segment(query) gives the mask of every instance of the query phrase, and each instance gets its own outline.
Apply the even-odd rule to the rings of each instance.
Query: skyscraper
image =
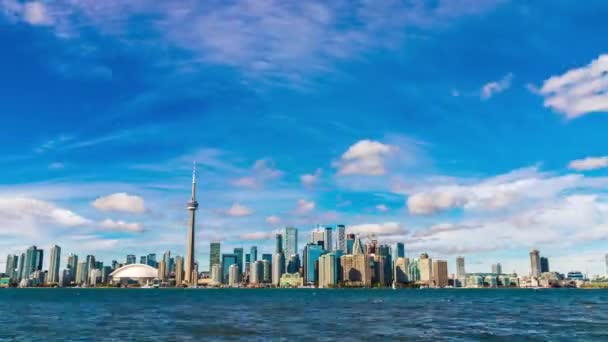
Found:
[[[305,283],[311,284],[315,283],[316,279],[315,274],[315,262],[318,262],[320,256],[326,252],[321,245],[310,243],[305,246],[303,255],[304,261],[304,279]]]
[[[323,228],[319,226],[317,226],[311,233],[311,243],[316,244],[323,245],[324,247],[325,241],[325,232]]]
[[[420,256],[418,266],[419,266],[420,274],[420,281],[430,286],[433,280],[432,277],[433,277],[432,266],[432,259],[429,258],[428,254],[424,253],[423,252]]]
[[[396,260],[399,258],[404,258],[405,256],[405,254],[404,243],[400,242],[396,242],[393,248],[393,259]]]
[[[18,279],[17,278],[17,272],[16,270],[18,266],[18,256],[16,255],[8,255],[6,265],[6,273],[8,277],[14,280]]]
[[[147,265],[152,267],[157,268],[158,266],[158,264],[156,259],[156,255],[155,253],[151,253],[147,255],[146,262]]]
[[[24,277],[25,268],[26,262],[26,253],[22,253],[19,259],[18,276],[18,280],[21,281]]]
[[[333,231],[332,227],[325,227],[324,232],[324,249],[329,252],[333,251],[334,248],[333,243]]]
[[[212,266],[216,264],[219,265],[221,264],[220,260],[221,256],[221,247],[220,242],[211,242],[210,245],[210,251],[209,266],[209,270],[211,270]]]
[[[272,279],[271,266],[271,261],[270,261],[266,259],[261,259],[263,271],[263,276],[262,278],[264,283],[270,283]]]
[[[163,256],[163,260],[165,264],[164,275],[164,279],[168,281],[171,271],[173,265],[172,264],[171,252],[168,250],[164,252]]]
[[[258,260],[257,246],[252,246],[250,250],[250,258],[251,258],[250,262],[252,262],[252,263]]]
[[[355,255],[360,254],[365,254],[365,253],[362,242],[361,241],[359,237],[355,237],[354,241],[351,254]]]
[[[280,284],[280,280],[281,276],[285,273],[285,258],[283,253],[276,253],[273,257],[272,277],[272,282],[275,286],[279,286]]]
[[[466,277],[465,266],[465,258],[462,256],[458,256],[456,259],[456,275],[457,279],[461,281],[463,283]]]
[[[67,260],[67,268],[70,272],[71,273],[71,277],[75,279],[77,266],[78,262],[78,256],[74,254],[70,253]]]
[[[394,281],[397,283],[407,283],[408,281],[409,265],[409,258],[400,257],[395,260],[394,265]]]
[[[345,230],[345,226],[343,225],[337,225],[337,249],[343,252],[343,253],[347,253],[346,243]]]
[[[433,281],[436,287],[440,287],[442,288],[448,286],[448,272],[447,261],[441,260],[434,260],[432,265],[433,277]]]
[[[354,235],[356,234],[348,234],[347,236],[346,245],[346,249],[345,253],[348,254],[353,254],[353,248],[356,236]]]
[[[318,262],[319,266],[319,276],[318,283],[320,288],[332,288],[337,286],[340,277],[339,274],[339,259],[336,254],[332,253],[321,255]]]
[[[283,244],[284,242],[285,256],[287,260],[293,255],[298,254],[297,250],[298,244],[298,232],[297,228],[291,227],[286,227],[283,237],[284,239]]]
[[[239,270],[243,270],[243,260],[244,262],[243,253],[244,253],[243,248],[234,248],[233,252],[237,257],[237,262],[238,268]]]
[[[237,260],[237,256],[234,254],[222,254],[221,265],[222,283],[227,284],[228,284],[229,276],[229,270],[231,265],[237,265],[238,267]]]
[[[50,254],[50,258],[48,278],[47,282],[53,284],[59,284],[59,276],[61,252],[61,248],[55,244],[51,249]]]
[[[126,263],[127,265],[131,264],[135,264],[136,262],[136,256],[131,254],[130,254],[126,256]]]
[[[492,264],[492,273],[500,275],[501,273],[502,275],[502,267],[500,263],[495,263],[497,264]]]
[[[164,259],[159,262],[158,273],[158,279],[162,281],[162,282],[166,282],[168,278],[167,279],[166,267],[167,269],[166,264]]]
[[[283,238],[281,234],[277,232],[276,236],[275,249],[275,253],[283,253]]]
[[[532,250],[530,253],[531,271],[530,275],[534,277],[538,277],[540,274],[540,268],[541,270],[539,251],[537,250]]]
[[[183,282],[184,276],[184,261],[183,257],[179,256],[175,256],[175,280],[176,286],[180,286]]]
[[[232,287],[236,286],[240,281],[240,270],[238,265],[234,264],[229,267],[228,285]]]
[[[548,258],[544,257],[541,257],[540,260],[540,271],[541,273],[550,272],[549,263],[549,262]]]
[[[340,258],[340,262],[342,271],[342,278],[346,286],[363,287],[371,286],[372,282],[372,275],[369,256],[364,254],[353,254],[351,255],[345,255]]]
[[[187,252],[185,262],[185,280],[187,284],[192,285],[196,285],[194,278],[198,278],[198,276],[192,276],[195,269],[195,213],[198,208],[198,203],[196,200],[196,170],[195,163],[193,167],[192,182],[192,188],[191,199],[188,203],[188,209],[190,213],[189,228],[188,232],[187,245]]]
[[[42,255],[41,250],[38,250],[36,246],[32,246],[26,250],[26,257],[24,265],[24,270],[22,275],[22,279],[23,278],[27,279],[33,272],[37,270],[41,270],[42,260]]]
[[[259,261],[252,262],[250,265],[250,283],[253,284],[258,284],[263,282],[264,268],[263,262],[258,260]]]

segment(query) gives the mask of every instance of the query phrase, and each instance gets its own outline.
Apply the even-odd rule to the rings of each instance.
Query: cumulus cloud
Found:
[[[277,179],[283,176],[283,171],[277,169],[273,161],[268,159],[261,159],[256,161],[249,171],[249,175],[238,178],[232,181],[232,185],[239,187],[243,187],[250,188],[254,189],[263,188],[266,182]]]
[[[347,151],[342,155],[340,159],[333,164],[338,168],[339,175],[362,175],[375,176],[384,175],[386,172],[385,164],[387,159],[396,153],[398,147],[371,140],[362,140],[349,147]]]
[[[226,214],[230,216],[239,217],[248,216],[253,214],[253,210],[245,206],[238,203],[233,203],[233,204],[226,212]]]
[[[300,176],[301,183],[307,188],[311,188],[318,182],[321,175],[322,171],[321,169],[316,169],[314,173],[310,174],[305,174]]]
[[[301,215],[306,214],[311,212],[315,209],[316,205],[317,204],[313,201],[309,201],[304,199],[299,199],[297,205],[295,212]]]
[[[275,216],[269,216],[266,218],[266,222],[270,225],[277,225],[281,223],[281,219],[279,217]]]
[[[24,3],[23,12],[23,17],[26,22],[33,25],[48,25],[52,24],[52,19],[46,7],[42,2],[36,1]]]
[[[502,92],[507,89],[511,86],[512,77],[512,73],[509,73],[501,79],[497,81],[493,81],[486,84],[482,87],[481,94],[481,99],[489,99],[494,95]]]
[[[608,112],[608,54],[603,54],[586,66],[581,67],[569,70],[563,74],[552,76],[544,81],[543,85],[538,91],[544,98],[544,105],[558,112],[564,113],[568,119],[576,118],[589,113],[598,112]]]
[[[144,230],[142,225],[139,223],[129,223],[121,220],[115,221],[111,219],[104,219],[100,224],[101,227],[110,230],[114,231],[135,232],[141,232]]]
[[[589,157],[582,159],[571,161],[569,164],[569,168],[579,171],[583,171],[594,170],[608,167],[608,156],[604,156],[602,157]]]
[[[126,193],[115,193],[110,195],[98,198],[92,203],[93,207],[101,211],[115,211],[133,213],[141,213],[145,211],[144,198],[134,195],[130,195]]]
[[[605,187],[608,183],[608,178],[587,178],[582,175],[576,174],[557,176],[541,173],[535,168],[525,168],[472,183],[463,180],[441,185],[432,186],[412,191],[408,195],[407,205],[410,213],[420,215],[427,215],[456,208],[468,210],[492,210],[505,208],[516,203],[528,203],[528,201],[552,199],[565,191],[579,189],[597,189]]]
[[[389,208],[384,204],[380,204],[376,206],[376,209],[381,212],[385,212],[389,211]]]
[[[401,235],[407,233],[407,231],[400,223],[396,222],[387,222],[383,223],[358,224],[349,226],[347,228],[348,233],[356,234],[360,234],[366,236],[370,235],[381,236]]]

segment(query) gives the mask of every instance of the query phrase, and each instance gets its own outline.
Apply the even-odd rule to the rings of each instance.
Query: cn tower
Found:
[[[196,286],[198,276],[192,274],[196,271],[195,264],[195,213],[198,208],[198,203],[196,200],[196,165],[195,162],[193,166],[192,181],[192,195],[191,199],[188,203],[188,209],[190,213],[189,227],[187,245],[187,253],[185,261],[185,280],[188,285],[192,285]]]

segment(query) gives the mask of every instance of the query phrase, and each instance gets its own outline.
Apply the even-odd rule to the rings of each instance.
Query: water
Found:
[[[608,290],[475,290],[468,289],[436,290],[321,290],[313,289],[285,290],[125,289],[0,289],[0,340],[35,341],[61,340],[98,341],[108,340],[169,341],[197,340],[201,341],[222,340],[262,341],[321,340],[357,341],[361,340],[472,341],[608,341]]]

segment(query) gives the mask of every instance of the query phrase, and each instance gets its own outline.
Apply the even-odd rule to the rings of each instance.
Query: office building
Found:
[[[156,259],[156,254],[154,253],[152,253],[147,255],[146,262],[147,265],[156,268],[158,268],[158,263]]]
[[[222,272],[220,264],[216,264],[211,267],[210,276],[212,285],[217,285],[222,283]],[[230,267],[229,270],[230,272]]]
[[[198,278],[198,274],[195,270],[195,238],[196,234],[195,229],[195,221],[196,211],[198,208],[198,203],[196,200],[196,169],[194,164],[192,178],[191,200],[189,201],[187,205],[189,212],[189,221],[187,242],[186,257],[184,261],[185,273],[185,282],[191,286],[196,286],[197,282],[197,279],[193,279],[194,277]]]
[[[126,265],[133,264],[137,263],[136,262],[136,257],[137,256],[130,254],[126,256]],[[144,263],[145,265],[145,262]]]
[[[606,277],[608,277],[608,254],[606,254],[605,257],[605,261],[606,273]]]
[[[394,272],[393,270],[394,281],[401,284],[406,283],[408,282],[409,264],[409,259],[404,257],[399,257],[395,260],[394,265]]]
[[[310,243],[305,246],[303,254],[304,264],[304,279],[305,283],[310,284],[314,284],[316,280],[315,273],[315,263],[318,262],[319,257],[325,253],[325,251],[321,245]]]
[[[384,286],[389,284],[388,278],[388,274],[386,274],[387,261],[387,257],[382,255],[374,254],[376,255],[371,255],[372,265],[372,284],[376,284]],[[390,275],[393,272],[389,272]]]
[[[251,262],[251,255],[248,253],[246,253],[245,256],[245,263],[247,264]]]
[[[283,236],[283,241],[285,252],[285,256],[288,260],[294,255],[298,254],[298,232],[297,228],[291,227],[286,227]]]
[[[432,285],[433,278],[432,265],[432,259],[429,258],[428,254],[424,253],[422,253],[419,258],[418,265],[420,272],[420,280],[423,284]]]
[[[334,250],[333,241],[333,231],[332,227],[325,227],[324,232],[324,249],[329,252],[330,252]]]
[[[250,265],[250,284],[259,284],[263,282],[264,267],[263,262],[258,260],[259,261],[252,262]]]
[[[399,258],[404,258],[405,256],[405,254],[404,243],[400,242],[398,242],[394,244],[392,252],[393,252],[393,260],[397,260]]]
[[[537,250],[532,250],[530,253],[531,271],[530,275],[534,277],[538,277],[540,274],[540,268],[541,270],[539,251]]]
[[[321,288],[330,288],[337,287],[339,283],[340,276],[339,275],[340,270],[339,263],[339,259],[336,254],[332,253],[321,255],[318,262],[319,268],[319,275],[318,286]]]
[[[345,253],[348,254],[353,254],[353,248],[356,237],[355,234],[348,234],[347,236],[346,245],[346,249]]]
[[[365,254],[365,251],[362,243],[359,237],[355,237],[354,241],[351,254],[356,255],[361,254]]]
[[[343,255],[347,253],[346,242],[346,238],[345,231],[346,229],[344,225],[337,225],[337,250],[342,251]]]
[[[59,276],[61,256],[61,248],[55,244],[50,251],[50,260],[48,274],[48,283],[55,284],[59,284]]]
[[[319,245],[324,246],[325,237],[325,233],[324,229],[320,226],[317,226],[311,233],[311,243]]]
[[[159,264],[158,271],[158,279],[162,282],[166,282],[168,278],[166,274],[166,268],[165,260],[163,259],[157,264]]]
[[[272,278],[271,267],[271,263],[269,260],[263,259],[262,261],[261,259],[263,270],[263,275],[262,279],[263,283],[271,283]]]
[[[164,274],[163,274],[165,281],[169,279],[170,277],[171,271],[173,267],[173,260],[171,257],[171,252],[168,250],[163,253],[163,260],[165,264]],[[159,267],[160,269],[160,264]]]
[[[26,253],[22,253],[20,257],[19,258],[18,277],[18,281],[20,281],[24,278],[26,259]]]
[[[456,259],[456,277],[463,285],[466,278],[465,263],[465,258],[462,256],[458,256]]]
[[[184,261],[183,257],[179,256],[175,256],[175,280],[176,286],[180,286],[183,283],[184,279]]]
[[[95,258],[93,255],[87,255],[86,260],[86,264],[85,268],[86,268],[87,277],[89,277],[90,274],[93,269],[96,269],[96,265]],[[86,281],[90,278],[85,278],[85,282]]]
[[[285,258],[283,253],[276,253],[273,257],[272,277],[272,281],[273,285],[278,286],[280,285],[280,281],[281,277],[285,272]]]
[[[548,258],[544,257],[541,257],[540,260],[540,272],[543,273],[550,272],[549,263],[549,262]]]
[[[374,239],[372,239],[370,243],[365,246],[366,248],[364,249],[366,254],[376,254],[376,250],[378,243],[378,241]]]
[[[258,260],[257,250],[257,246],[252,246],[250,250],[250,262],[252,262],[252,263]]]
[[[78,256],[74,254],[70,253],[68,256],[67,261],[67,269],[70,270],[71,274],[71,275],[74,279],[75,276],[78,262]]]
[[[240,270],[238,264],[234,264],[229,267],[229,271],[228,284],[231,288],[237,286],[240,282]]]
[[[242,272],[244,264],[244,252],[243,248],[234,248],[233,253],[234,254],[236,255],[237,259],[238,270]]]
[[[433,282],[436,287],[442,288],[448,286],[448,272],[447,261],[441,260],[434,260],[432,265],[433,277]]]
[[[222,282],[221,280],[222,283],[227,284],[229,279],[228,280],[229,274],[229,269],[231,265],[236,265],[238,266],[237,260],[237,256],[234,254],[222,254],[221,264]]]
[[[88,273],[86,267],[86,262],[83,261],[78,263],[76,273],[77,277],[74,281],[78,284],[86,284],[86,282],[88,278]]]
[[[7,258],[6,264],[6,268],[5,272],[8,277],[12,280],[14,280],[18,281],[17,279],[18,259],[19,259],[17,255],[8,255]]]
[[[345,255],[340,258],[340,262],[342,271],[342,278],[345,286],[352,287],[368,287],[372,285],[372,273],[368,255],[360,254]]]
[[[210,245],[209,269],[210,271],[212,267],[212,266],[216,264],[221,264],[221,247],[220,242],[211,242]]]
[[[500,263],[495,263],[497,264],[492,264],[491,269],[492,273],[494,274],[501,275],[502,273],[502,267]]]
[[[377,246],[376,251],[376,255],[385,257],[383,268],[384,279],[382,283],[388,285],[392,283],[393,279],[393,261],[391,249],[389,245],[382,244]]]
[[[291,273],[289,274],[295,273],[299,273],[299,272],[301,265],[300,258],[298,254],[293,254],[295,255],[290,256],[288,261],[287,262],[286,273]]]
[[[147,256],[140,256],[140,260],[139,263],[142,264],[146,265],[148,264],[147,260]]]
[[[283,238],[282,234],[278,233],[277,232],[275,239],[275,254],[284,252],[283,247]]]
[[[108,284],[110,279],[110,275],[113,271],[113,268],[110,266],[106,266],[101,268],[101,283],[106,284]]]
[[[39,249],[38,250],[36,246],[32,246],[26,250],[26,258],[24,266],[24,273],[22,276],[22,278],[28,279],[33,272],[42,270],[43,255],[43,251]]]

